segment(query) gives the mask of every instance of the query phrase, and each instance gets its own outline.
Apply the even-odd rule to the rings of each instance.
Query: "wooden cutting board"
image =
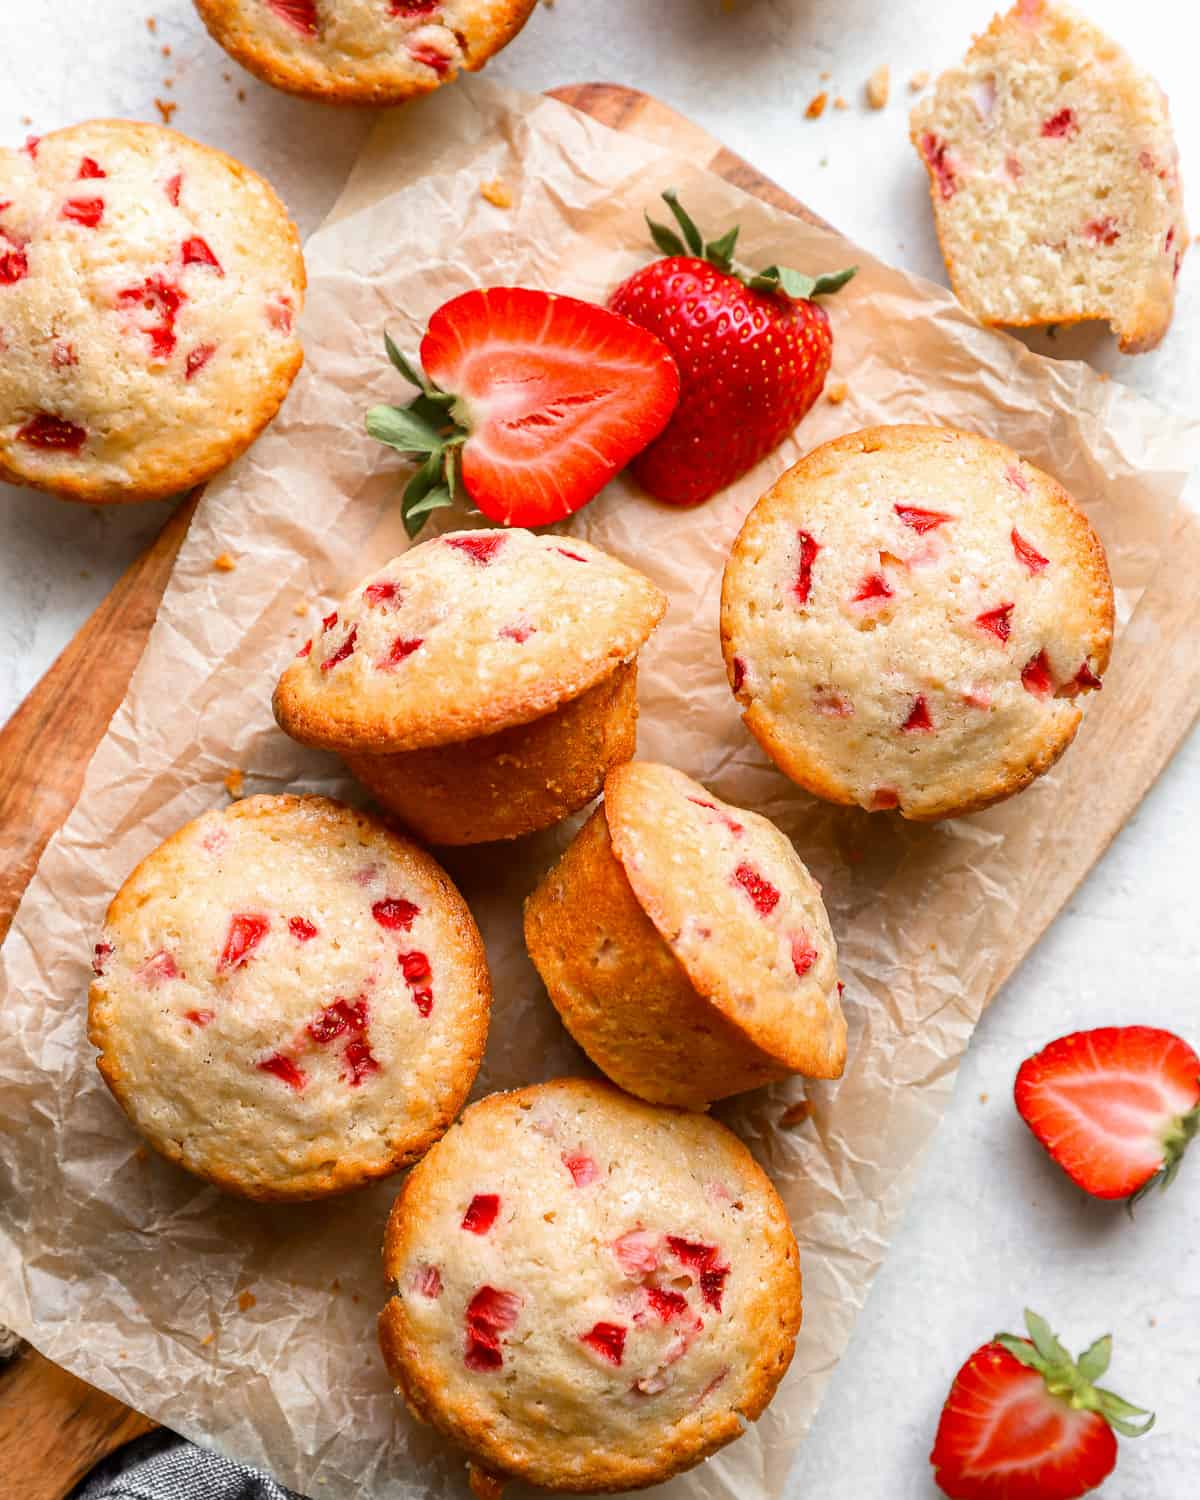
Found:
[[[199,496],[197,490],[175,507],[154,543],[133,563],[0,732],[0,942],[47,842],[65,820],[77,799],[88,762],[122,700],[142,651]],[[0,1492],[24,1500],[61,1500],[94,1464],[127,1441],[152,1429],[156,1424],[27,1349],[0,1370]],[[648,95],[621,86],[602,83],[568,86],[551,92],[608,126],[672,146],[740,187],[789,212],[820,223],[809,211],[698,127]]]

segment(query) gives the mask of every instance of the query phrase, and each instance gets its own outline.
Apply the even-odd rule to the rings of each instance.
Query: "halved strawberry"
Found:
[[[1154,1416],[1094,1384],[1104,1373],[1111,1359],[1111,1335],[1098,1340],[1074,1362],[1043,1319],[1027,1310],[1025,1316],[1030,1339],[998,1333],[992,1342],[976,1350],[957,1373],[943,1409],[930,1459],[938,1486],[952,1500],[1074,1500],[1097,1487],[1115,1467],[1117,1456],[1116,1432],[1132,1437],[1142,1435],[1153,1426]]]
[[[636,271],[612,293],[608,305],[663,340],[678,363],[682,384],[679,406],[664,432],[633,464],[634,477],[655,497],[672,504],[693,505],[711,497],[770,452],[793,430],[821,393],[831,360],[832,334],[827,313],[813,298],[839,290],[855,273],[854,268],[814,278],[777,265],[756,273],[734,262],[737,227],[708,243],[670,189],[662,194],[681,232],[647,220],[653,240],[666,257]]]
[[[1131,1204],[1157,1183],[1166,1187],[1175,1176],[1190,1141],[1200,1130],[1200,1058],[1192,1048],[1171,1032],[1143,1026],[1102,1028],[1061,1037],[1021,1064],[1013,1089],[1018,1112],[1054,1160],[1083,1190],[1101,1199],[1129,1199]]]
[[[481,513],[505,525],[536,526],[559,520],[581,508],[665,426],[678,400],[679,375],[670,353],[660,340],[616,314],[580,300],[529,289],[500,287],[468,292],[441,306],[431,319],[420,349],[423,376],[384,335],[390,361],[423,393],[406,407],[376,406],[367,415],[367,432],[401,452],[428,455],[404,492],[403,514],[410,537],[416,535],[431,510],[453,503],[460,483]]]

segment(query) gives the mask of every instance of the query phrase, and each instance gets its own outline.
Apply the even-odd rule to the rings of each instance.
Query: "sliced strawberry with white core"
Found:
[[[1174,1034],[1142,1025],[1075,1033],[1056,1040],[1020,1065],[1014,1091],[1018,1112],[1053,1159],[1083,1190],[1101,1199],[1135,1199],[1157,1182],[1167,1186],[1177,1171],[1189,1143],[1200,1130],[1200,1056]]]
[[[530,289],[501,287],[464,293],[435,311],[420,347],[424,378],[388,343],[389,358],[423,393],[407,408],[376,407],[368,415],[368,432],[400,451],[429,455],[405,495],[405,520],[423,519],[430,509],[454,500],[460,479],[471,500],[488,517],[505,525],[536,526],[560,520],[585,504],[665,427],[678,401],[680,375],[665,344],[624,317],[586,302]]]

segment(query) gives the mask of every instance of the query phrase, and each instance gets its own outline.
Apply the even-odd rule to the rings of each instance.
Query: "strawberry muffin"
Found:
[[[486,1038],[491,989],[480,935],[460,894],[429,855],[367,816],[325,798],[282,795],[249,798],[191,821],[140,863],[113,900],[94,956],[88,1025],[101,1073],[133,1123],[166,1158],[223,1188],[259,1200],[309,1199],[347,1190],[407,1166],[439,1138],[463,1104],[478,1069]]]
[[[1095,319],[1108,320],[1127,354],[1153,349],[1168,328],[1174,308],[1175,283],[1188,242],[1177,150],[1165,96],[1155,82],[1083,15],[1049,0],[1022,0],[977,39],[961,65],[946,72],[912,114],[911,137],[927,168],[939,239],[955,293],[985,323],[1024,326]]]
[[[872,810],[895,808],[908,818],[930,820],[976,811],[1018,792],[1054,764],[1072,740],[1081,720],[1080,696],[1100,688],[1112,646],[1113,592],[1103,548],[1082,511],[1056,481],[998,443],[948,428],[899,426],[859,431],[818,448],[779,478],[748,515],[725,568],[721,616],[722,643],[730,681],[748,727],[783,772],[816,796]]]
[[[388,1367],[410,1409],[468,1450],[475,1493],[495,1495],[508,1478],[571,1493],[648,1487],[687,1469],[733,1440],[764,1411],[788,1366],[801,1318],[801,1286],[796,1243],[776,1190],[735,1135],[707,1117],[647,1106],[600,1082],[565,1079],[483,1099],[472,1107],[409,1177],[389,1219],[383,1259],[392,1294],[380,1318],[380,1340]]]
[[[608,768],[633,756],[636,731],[636,656],[667,607],[664,595],[649,579],[584,541],[516,529],[451,533],[415,547],[355,587],[282,674],[274,696],[275,715],[282,729],[303,744],[339,751],[356,777],[424,838],[439,844],[468,844],[515,837],[557,822],[598,795]]]
[[[196,8],[213,38],[238,62],[267,83],[294,94],[332,104],[386,105],[431,92],[463,71],[476,71],[518,34],[536,6],[536,0],[195,0]]]
[[[170,495],[206,480],[244,451],[277,411],[303,359],[294,324],[303,300],[305,273],[296,229],[268,184],[231,158],[157,125],[102,119],[30,139],[21,150],[0,149],[0,479],[49,490],[64,498],[95,503],[145,500]]]
[[[840,1007],[836,947],[819,889],[782,831],[755,813],[725,804],[687,775],[664,765],[636,761],[609,772],[604,801],[526,903],[525,928],[527,948],[567,1029],[596,1065],[624,1089],[652,1102],[704,1110],[712,1101],[796,1073],[822,1078],[840,1077],[846,1056],[846,1026]]]

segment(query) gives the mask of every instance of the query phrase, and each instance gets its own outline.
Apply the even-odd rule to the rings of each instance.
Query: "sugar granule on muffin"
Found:
[[[490,985],[480,933],[459,893],[430,856],[373,819],[329,799],[283,795],[247,798],[188,823],[141,862],[114,898],[94,954],[88,1035],[99,1051],[99,1070],[134,1125],[169,1160],[232,1192],[259,1199],[308,1199],[345,1190],[401,1169],[436,1141],[461,1107],[477,1072],[487,1033]]]
[[[92,502],[141,501],[177,493],[210,477],[242,452],[276,413],[303,359],[295,328],[306,280],[297,231],[268,183],[232,159],[173,131],[133,121],[98,120],[30,140],[22,150],[0,149],[0,478],[52,491],[63,498]]]
[[[790,1361],[802,1311],[798,1255],[786,1213],[769,1180],[733,1134],[709,1118],[643,1104],[602,1083],[565,1079],[487,1098],[472,1106],[408,1179],[389,1220],[383,1263],[393,1292],[380,1318],[380,1340],[389,1369],[413,1411],[460,1444],[489,1475],[574,1493],[643,1487],[688,1469],[738,1436],[765,1409]]]
[[[836,947],[819,890],[785,835],[765,818],[726,803],[677,769],[637,760],[609,773],[604,801],[526,903],[525,928],[528,950],[567,1029],[596,1065],[624,1089],[653,1102],[704,1110],[712,1101],[798,1072],[821,1078],[840,1077],[846,1056],[846,1026],[840,1005]]]
[[[947,428],[899,426],[863,430],[819,447],[779,478],[749,513],[726,564],[720,618],[728,677],[748,727],[783,772],[818,797],[873,810],[895,808],[911,819],[935,819],[977,810],[1016,793],[1051,766],[1071,743],[1081,719],[1080,696],[1100,688],[1112,642],[1113,592],[1103,548],[1082,510],[1059,484],[1002,444]]]

